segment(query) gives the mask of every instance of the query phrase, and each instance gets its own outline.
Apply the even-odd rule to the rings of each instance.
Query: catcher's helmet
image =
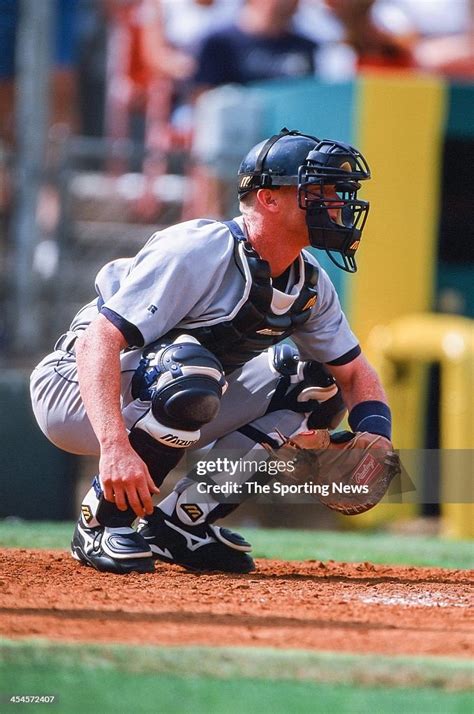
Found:
[[[240,197],[259,188],[272,188],[284,185],[298,185],[299,178],[298,176],[299,168],[303,163],[311,150],[315,149],[319,142],[319,138],[283,128],[281,132],[258,144],[251,149],[243,160],[238,170],[239,182],[238,193]]]
[[[351,146],[332,140],[320,140],[314,136],[283,128],[280,133],[254,146],[241,163],[239,170],[239,198],[258,188],[277,188],[283,185],[294,185],[298,187],[298,204],[305,211],[310,245],[319,249],[324,249],[332,261],[339,267],[348,272],[355,272],[357,268],[354,256],[359,244],[369,208],[368,202],[357,199],[360,182],[370,178],[370,170],[363,156]],[[326,185],[334,186],[335,198],[326,197],[322,188]],[[334,212],[338,208],[338,220],[333,219]],[[334,258],[334,253],[340,254],[341,259]]]

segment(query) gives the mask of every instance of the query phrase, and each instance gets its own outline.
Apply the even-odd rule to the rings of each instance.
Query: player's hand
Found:
[[[116,447],[112,450],[103,451],[99,462],[100,477],[105,499],[115,504],[119,510],[124,511],[130,506],[139,518],[153,512],[152,496],[159,493],[159,489],[154,483],[149,473],[147,466],[129,444],[125,443],[119,447]]]

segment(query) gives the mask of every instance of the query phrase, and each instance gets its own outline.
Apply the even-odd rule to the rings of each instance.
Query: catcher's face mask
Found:
[[[316,248],[325,250],[332,261],[343,270],[353,273],[357,268],[354,256],[360,242],[369,207],[368,203],[357,198],[360,182],[370,178],[370,170],[363,156],[354,148],[340,142],[325,140],[293,130],[282,128],[281,132],[258,144],[251,149],[240,165],[238,194],[240,198],[252,191],[262,188],[277,189],[281,186],[296,186],[298,191],[298,206],[305,211],[309,237],[309,244]]]
[[[357,198],[360,182],[370,178],[370,170],[363,156],[351,146],[338,142],[323,139],[308,155],[299,169],[298,178],[298,201],[300,208],[306,211],[306,221],[308,228],[310,245],[316,248],[325,250],[332,262],[340,268],[351,273],[357,272],[355,253],[358,249],[370,204]]]

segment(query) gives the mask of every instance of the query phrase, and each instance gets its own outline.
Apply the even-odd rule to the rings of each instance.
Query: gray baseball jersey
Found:
[[[232,318],[246,299],[250,288],[244,255],[234,250],[234,238],[226,225],[217,221],[200,219],[179,224],[154,234],[134,258],[116,260],[104,266],[97,275],[96,282],[100,310],[124,335],[131,347],[141,347],[156,340],[173,328],[188,328],[212,325]],[[305,257],[319,268],[318,299],[309,319],[293,333],[292,338],[297,345],[303,359],[314,359],[321,362],[331,362],[351,353],[358,343],[342,311],[335,289],[326,273],[311,254],[305,251]],[[272,311],[277,314],[287,310],[299,294],[303,272],[301,268],[292,265],[285,292],[273,288]],[[243,227],[242,217],[235,219]]]
[[[127,427],[131,428],[148,405],[132,397],[131,380],[141,357],[141,346],[151,343],[175,327],[206,325],[232,318],[247,297],[250,288],[246,263],[235,251],[234,238],[225,224],[209,220],[195,220],[155,233],[135,258],[115,260],[103,267],[96,279],[97,298],[81,309],[72,322],[71,331],[65,337],[69,339],[95,319],[99,310],[120,329],[134,349],[121,353],[121,397],[123,417]],[[99,454],[99,446],[87,416],[80,395],[75,354],[61,339],[53,352],[45,357],[32,373],[31,394],[33,409],[39,425],[48,438],[59,447],[76,454]],[[203,428],[199,446],[207,444],[264,415],[280,377],[272,365],[271,355],[264,352],[228,376],[228,388],[222,399],[220,412],[215,420]],[[333,285],[325,272],[320,268],[318,299],[309,319],[291,335],[303,358],[335,363],[349,362],[359,351],[357,341],[347,323]],[[285,312],[298,295],[304,272],[301,263],[290,271],[285,293],[273,288],[272,311],[277,314]],[[285,417],[292,420],[293,431],[305,416],[291,413]],[[314,256],[307,254],[309,260],[317,266]]]

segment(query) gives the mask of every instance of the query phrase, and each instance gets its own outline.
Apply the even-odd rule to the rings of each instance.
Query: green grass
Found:
[[[474,568],[474,541],[452,541],[435,537],[403,535],[375,532],[302,531],[294,530],[245,529],[245,533],[253,544],[255,557],[276,558],[290,560],[304,560],[311,559],[356,562],[369,561],[375,563],[412,565],[457,568]]]
[[[381,689],[295,682],[247,680],[218,680],[211,678],[152,675],[127,675],[115,672],[101,672],[61,667],[52,672],[43,667],[31,671],[22,667],[8,668],[3,673],[15,683],[6,693],[56,693],[57,705],[52,706],[52,711],[67,714],[81,714],[85,711],[119,714],[123,712],[159,714],[267,714],[312,714],[316,713],[365,714],[371,710],[380,714],[398,714],[403,711],[413,714],[472,714],[472,699],[468,693],[442,693],[431,689]],[[4,700],[2,712],[16,711],[19,707]],[[28,711],[44,711],[47,705],[28,705]]]
[[[177,676],[191,672],[195,677],[223,679],[272,679],[372,686],[407,686],[434,687],[441,689],[467,690],[471,687],[474,670],[474,665],[468,660],[449,657],[384,656],[295,650],[277,650],[269,648],[187,646],[183,647],[169,647],[144,645],[140,647],[122,644],[76,644],[52,642],[45,639],[15,640],[0,639],[0,660],[10,666],[47,666],[51,669],[80,666],[86,669],[141,674],[155,674]]]
[[[399,714],[402,710],[414,714],[472,714],[473,698],[467,689],[473,682],[472,668],[466,660],[445,658],[387,657],[262,649],[129,647],[124,645],[66,645],[37,640],[4,642],[0,643],[0,708],[1,713],[18,710],[18,705],[7,701],[12,694],[55,694],[58,701],[53,705],[27,705],[30,712],[50,710],[63,714],[94,712],[173,714],[271,714],[367,714]],[[371,533],[255,529],[242,528],[254,545],[254,556],[296,560],[316,559],[321,560],[364,561],[463,568],[474,567],[473,542],[450,541],[434,538]],[[0,547],[68,549],[73,523],[35,523],[8,519],[0,522]]]
[[[31,548],[54,549],[68,549],[74,527],[74,523],[64,522],[41,522],[25,521],[15,518],[8,518],[0,521],[0,547]]]
[[[3,664],[0,673],[2,682],[0,704],[2,712],[14,711],[18,705],[9,704],[8,697],[14,694],[55,695],[57,700],[52,711],[71,713],[87,711],[102,712],[145,712],[183,714],[239,714],[243,712],[263,714],[324,713],[361,714],[371,710],[380,714],[398,714],[402,711],[418,714],[471,714],[472,698],[467,690],[472,677],[472,669],[467,662],[446,659],[361,657],[297,651],[279,651],[251,649],[163,648],[135,648],[120,645],[90,646],[59,645],[40,641],[20,642],[2,641],[0,651]],[[46,705],[28,705],[28,711],[44,711]],[[399,686],[393,686],[394,678],[398,678]]]
[[[242,531],[254,545],[253,556],[260,558],[276,558],[284,560],[306,560],[310,559],[355,562],[369,561],[376,563],[398,564],[458,568],[474,568],[474,545],[472,541],[452,541],[433,537],[379,533],[340,532],[309,530],[290,530],[243,528]],[[74,524],[68,523],[31,522],[7,519],[0,522],[0,547],[41,548],[68,548]]]

